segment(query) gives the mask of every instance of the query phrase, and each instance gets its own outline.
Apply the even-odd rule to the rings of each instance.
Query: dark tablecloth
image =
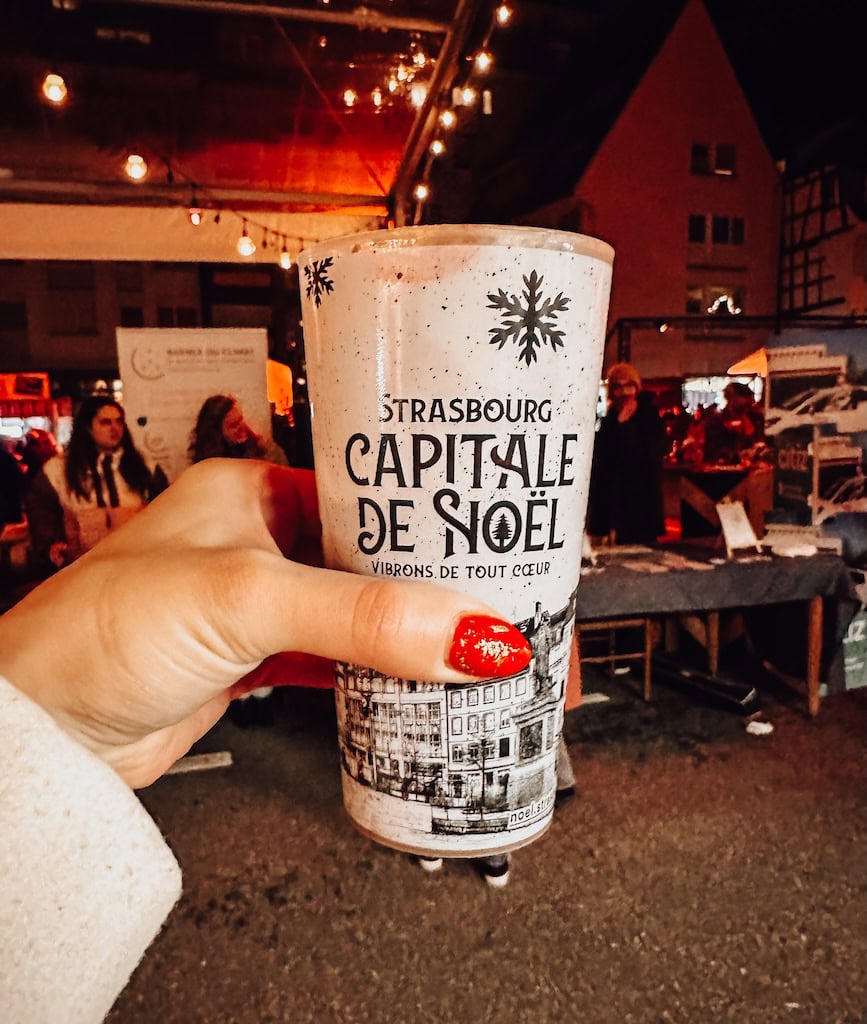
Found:
[[[665,572],[645,572],[610,562],[600,571],[583,573],[578,589],[576,611],[576,621],[656,614],[747,607],[808,600],[817,595],[857,600],[847,565],[838,555],[820,554],[814,556],[793,558],[773,557],[759,561],[730,561],[705,570],[691,568],[671,569]]]

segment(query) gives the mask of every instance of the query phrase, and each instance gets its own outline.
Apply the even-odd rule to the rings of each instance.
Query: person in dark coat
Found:
[[[617,363],[608,372],[609,408],[600,425],[594,448],[590,486],[588,532],[613,544],[645,544],[654,542],[664,531],[662,500],[661,466],[665,450],[665,434],[662,422],[652,403],[650,395],[641,392],[641,379],[635,367],[628,363]]]

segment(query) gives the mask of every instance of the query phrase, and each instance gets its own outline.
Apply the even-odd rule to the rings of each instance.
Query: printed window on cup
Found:
[[[467,747],[467,757],[471,760],[478,760],[480,751],[479,743],[469,743]]]
[[[488,685],[484,687],[484,703],[493,703],[495,699],[495,687],[492,685]]]
[[[527,683],[526,679],[517,679],[515,685],[515,690],[516,696],[526,695]]]
[[[511,723],[511,717],[510,712],[507,708],[500,713],[500,728],[504,728],[508,727]]]
[[[453,735],[458,735],[462,734],[463,728],[463,720],[461,716],[456,716],[451,719],[451,731]]]
[[[467,723],[467,733],[474,734],[478,733],[479,723],[479,717],[476,713],[468,716]]]
[[[450,698],[450,707],[455,708],[461,708],[463,704],[463,693],[459,690],[451,691]]]
[[[479,694],[478,689],[475,688],[468,691],[467,696],[467,702],[468,706],[477,706],[479,702]]]
[[[452,760],[456,762],[464,760],[464,747],[461,745],[452,745],[451,752]]]
[[[483,730],[486,732],[492,732],[495,726],[495,716],[493,712],[484,713],[483,720]]]
[[[507,681],[500,684],[500,699],[509,699],[511,696],[511,682]]]
[[[504,737],[499,740],[499,757],[504,758],[509,757],[511,753],[511,742],[510,737]]]

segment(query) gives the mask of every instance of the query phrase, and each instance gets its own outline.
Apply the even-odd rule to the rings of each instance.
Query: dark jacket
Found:
[[[607,535],[613,528],[618,543],[649,543],[665,532],[662,502],[661,468],[665,447],[664,427],[649,394],[639,394],[637,411],[624,423],[618,422],[616,410],[612,408],[602,420],[596,436],[591,473],[588,521],[588,532],[593,535]]]

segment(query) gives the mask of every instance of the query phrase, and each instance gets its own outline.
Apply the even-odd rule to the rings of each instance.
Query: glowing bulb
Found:
[[[430,146],[430,151],[433,156],[441,156],[445,151],[445,144],[440,139],[435,139]]]
[[[238,240],[236,248],[239,255],[243,257],[251,257],[256,251],[256,246],[252,239],[249,235],[247,229],[246,222],[244,222],[242,235]]]
[[[427,94],[427,86],[423,83],[413,83],[410,90],[410,102],[412,106],[419,108],[424,104]]]
[[[512,16],[512,9],[505,3],[499,5],[496,9],[496,19],[498,24],[502,26],[508,24]]]
[[[188,212],[190,221],[193,226],[199,226],[202,222],[202,210],[197,207],[191,207]]]
[[[405,65],[401,63],[398,67],[397,72],[397,77],[398,81],[402,82],[406,80],[409,76],[409,72]]]
[[[125,172],[130,179],[134,181],[140,181],[144,179],[148,172],[148,167],[147,163],[143,157],[137,154],[129,154],[126,160],[124,167]]]
[[[358,99],[358,94],[354,89],[348,88],[343,92],[343,101],[346,107],[349,108],[353,107],[356,103]]]
[[[426,201],[430,195],[430,190],[428,186],[422,182],[416,185],[413,193],[416,200],[420,202]]]
[[[492,65],[493,61],[492,55],[486,51],[481,51],[476,55],[474,63],[477,71],[481,73],[484,73],[488,71]]]
[[[417,50],[413,55],[413,62],[417,68],[421,68],[425,67],[427,63],[427,57],[423,50]]]
[[[394,94],[398,89],[398,82],[395,76],[393,75],[388,79],[387,86],[388,90],[390,94]]]
[[[476,90],[469,86],[461,88],[460,96],[462,104],[469,107],[475,103],[477,96]]]
[[[282,269],[287,270],[291,269],[292,265],[292,259],[284,244],[279,257],[279,263]]]
[[[439,119],[440,124],[447,129],[453,128],[457,122],[457,116],[454,111],[450,109],[446,109],[440,114]]]
[[[372,90],[371,97],[374,107],[379,108],[381,107],[383,100],[383,94],[380,88],[378,86]]]
[[[42,84],[42,92],[44,97],[50,102],[57,105],[61,104],[66,100],[68,92],[64,79],[58,74],[50,73],[45,75]]]

